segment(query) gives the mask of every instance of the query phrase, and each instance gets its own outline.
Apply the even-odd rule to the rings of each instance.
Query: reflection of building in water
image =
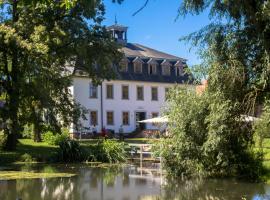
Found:
[[[264,200],[269,199],[270,190],[268,185],[261,183],[252,183],[229,179],[220,179],[216,180],[210,179],[201,179],[201,178],[185,180],[170,179],[166,180],[166,184],[161,187],[158,181],[158,173],[152,172],[147,169],[143,169],[142,173],[137,167],[126,167],[94,168],[80,167],[75,170],[78,175],[70,178],[30,179],[11,181],[0,181],[0,200],[13,200],[20,198],[23,200],[158,200],[182,199],[191,200],[199,199],[204,200],[214,199],[220,200],[243,199],[241,198]]]
[[[100,176],[96,176],[94,169],[91,173],[87,173],[84,177],[84,181],[80,183],[79,192],[81,196],[81,199],[106,200],[108,199],[113,200],[120,200],[124,199],[133,200],[137,200],[143,198],[144,196],[159,195],[160,193],[160,185],[154,181],[148,178],[144,179],[132,178],[128,175],[135,174],[140,175],[140,172],[135,168],[123,168],[118,175],[107,173],[100,174]],[[92,182],[98,182],[98,186],[94,188],[88,186],[93,185]]]

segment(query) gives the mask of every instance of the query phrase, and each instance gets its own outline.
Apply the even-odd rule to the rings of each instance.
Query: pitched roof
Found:
[[[173,55],[172,55],[156,50],[139,44],[131,43],[127,43],[123,48],[122,46],[122,50],[127,57],[133,57],[150,58],[162,59],[175,60],[181,60],[185,62],[187,60]]]

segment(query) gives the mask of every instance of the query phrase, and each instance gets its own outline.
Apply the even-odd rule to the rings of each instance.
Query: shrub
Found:
[[[55,140],[56,138],[53,132],[49,131],[48,131],[43,134],[42,135],[42,140],[47,143],[53,145],[55,144]]]
[[[263,112],[259,120],[258,120],[254,123],[254,127],[253,127],[255,134],[256,138],[256,142],[257,142],[260,148],[262,148],[262,143],[264,138],[270,136],[270,101],[266,101],[263,108]]]
[[[260,155],[253,152],[253,136],[249,127],[241,121],[241,108],[238,103],[224,97],[224,94],[218,92],[212,93],[206,92],[201,95],[197,95],[191,91],[177,89],[170,94],[169,105],[166,111],[170,122],[169,127],[170,137],[162,140],[160,151],[163,160],[163,164],[167,171],[173,175],[193,175],[202,174],[208,176],[243,176],[243,174],[250,178],[255,179],[259,177],[262,171],[262,164]]]
[[[23,162],[36,162],[36,159],[32,158],[33,157],[29,154],[26,153],[24,154],[20,157],[20,161]]]
[[[121,162],[125,161],[126,158],[125,145],[124,143],[111,140],[106,140],[98,141],[98,143],[93,145],[90,145],[86,147],[81,147],[79,143],[76,141],[67,139],[62,141],[61,141],[59,145],[58,157],[58,161],[65,162],[79,162],[84,161],[101,162],[114,163]]]
[[[68,140],[69,136],[67,132],[65,132],[61,134],[54,134],[53,132],[49,131],[47,131],[47,132],[43,134],[43,141],[49,144],[54,145],[58,145],[63,141]]]
[[[125,161],[126,155],[125,149],[125,145],[124,143],[111,140],[102,140],[104,141],[99,141],[96,145],[92,145],[87,147],[87,160],[90,161],[101,162],[105,162],[114,163],[121,162]]]
[[[23,128],[22,137],[25,138],[29,139],[33,138],[34,133],[33,132],[33,125],[32,124],[30,125],[31,124],[26,124]]]
[[[66,140],[61,141],[59,145],[58,156],[58,161],[63,162],[80,162],[85,160],[86,156],[84,151],[78,142],[73,140],[66,139]]]
[[[107,162],[112,163],[121,162],[125,161],[126,155],[125,148],[125,144],[123,142],[119,142],[111,140],[107,140],[103,141],[103,149],[106,156]]]

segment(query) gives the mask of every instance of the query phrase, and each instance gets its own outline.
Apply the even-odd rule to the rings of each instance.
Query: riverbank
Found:
[[[0,165],[4,165],[19,162],[37,162],[50,163],[55,162],[53,159],[55,155],[56,155],[59,148],[58,146],[50,145],[44,142],[37,143],[30,139],[19,139],[19,142],[17,146],[17,150],[12,152],[8,152],[6,151],[0,150]],[[133,143],[145,144],[150,143],[153,141],[145,138],[133,138],[131,139],[127,139],[124,141],[126,144]],[[79,141],[79,142],[82,147],[87,148],[87,146],[96,144],[99,140],[100,139],[90,139],[88,140]]]
[[[0,150],[0,166],[8,165],[14,163],[33,163],[37,162],[46,163],[55,163],[54,158],[59,148],[58,146],[50,145],[44,142],[36,143],[32,141],[34,140],[28,139],[20,139],[16,151],[12,152],[8,152]],[[270,184],[270,138],[268,138],[263,141],[263,145],[264,159],[263,164],[265,168],[265,173],[263,177],[263,180]],[[152,143],[154,141],[149,139],[143,138],[134,138],[130,139],[126,139],[124,142],[128,145],[133,143],[142,144]],[[94,145],[100,140],[96,139],[90,139],[88,140],[78,141],[83,148],[87,148],[89,146]]]

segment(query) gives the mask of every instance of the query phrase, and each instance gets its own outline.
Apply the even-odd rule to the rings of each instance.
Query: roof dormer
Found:
[[[137,57],[132,61],[133,63],[134,74],[135,73],[142,73],[142,68],[143,60],[141,58]]]
[[[178,60],[174,65],[175,69],[175,75],[177,76],[181,76],[183,73],[183,65],[182,61]]]
[[[171,75],[171,69],[170,71],[171,67],[171,63],[167,60],[166,59],[161,63],[162,69],[162,75],[169,76]]]
[[[153,75],[157,74],[157,66],[158,64],[156,60],[152,58],[151,57],[147,63],[148,65],[148,73],[149,75]]]

